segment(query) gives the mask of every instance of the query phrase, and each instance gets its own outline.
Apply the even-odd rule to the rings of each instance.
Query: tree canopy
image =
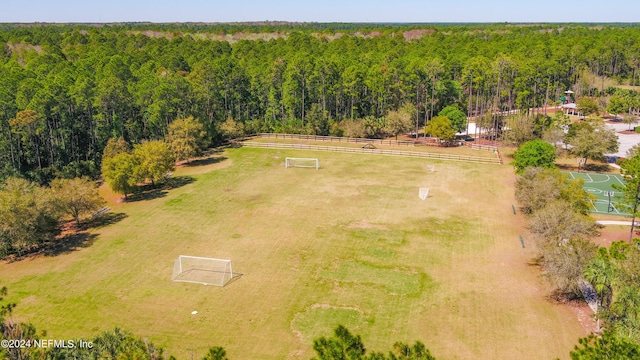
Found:
[[[387,355],[381,352],[367,352],[360,336],[351,334],[348,329],[340,324],[334,331],[334,336],[328,338],[324,336],[313,340],[313,348],[317,355],[313,360],[341,360],[345,359],[354,360],[395,360],[399,359],[414,360],[435,360],[425,345],[418,341],[412,346],[406,344],[401,342],[397,342],[393,345],[393,349]]]
[[[134,191],[138,182],[136,175],[139,164],[138,159],[134,155],[127,153],[120,153],[108,161],[103,164],[103,176],[113,191],[124,195],[126,200],[128,195]]]
[[[16,178],[10,178],[5,181],[4,185],[0,190],[0,256],[3,257],[14,252],[23,252],[33,246],[37,246],[52,240],[58,233],[57,227],[59,216],[55,208],[53,198],[48,190],[24,179]]]
[[[173,152],[174,156],[177,161],[188,160],[197,156],[200,155],[205,146],[206,141],[205,140],[206,133],[202,124],[202,123],[190,116],[186,118],[179,118],[175,120],[169,125],[168,130],[167,139]]]
[[[597,256],[586,265],[583,271],[583,276],[594,288],[598,296],[598,310],[596,315],[605,331],[603,339],[607,338],[616,342],[623,340],[627,345],[634,344],[637,351],[640,340],[640,288],[639,284],[640,276],[640,251],[637,238],[634,243],[630,244],[624,241],[613,242],[608,248],[603,247],[598,250]],[[605,345],[596,343],[593,345]]]
[[[632,222],[628,241],[631,242],[633,238],[633,232],[635,225],[635,219],[640,213],[640,154],[633,154],[633,157],[625,160],[620,164],[621,172],[625,181],[623,185],[614,185],[615,189],[621,192],[621,194],[616,200],[617,205],[622,209],[625,209],[632,217]]]
[[[426,132],[431,135],[443,141],[447,142],[451,140],[455,139],[455,130],[451,121],[448,117],[439,115],[433,118],[429,123],[426,128]]]
[[[387,112],[385,119],[385,130],[390,134],[395,136],[397,140],[399,134],[405,133],[411,130],[413,124],[411,119],[411,115],[408,111],[402,110],[395,110]]]
[[[624,360],[640,358],[640,343],[622,336],[618,336],[610,331],[605,331],[601,337],[592,334],[585,338],[580,339],[579,343],[570,354],[571,360],[598,360],[602,359],[615,360]]]
[[[516,184],[516,198],[520,206],[521,211],[527,214],[530,214],[542,208],[554,200],[563,200],[567,207],[579,214],[586,216],[592,207],[591,202],[596,199],[595,196],[585,191],[583,187],[584,183],[583,179],[570,179],[566,176],[556,169],[543,168],[537,167],[527,167],[518,178]]]
[[[584,97],[579,99],[578,98],[576,105],[577,105],[577,109],[585,115],[590,115],[598,112],[599,108],[599,106],[597,102],[594,98],[590,97]]]
[[[133,181],[137,182],[151,181],[152,184],[165,178],[167,174],[175,169],[175,159],[173,153],[166,142],[157,140],[144,142],[135,146],[133,151],[133,155],[136,164],[133,175]]]
[[[522,173],[527,167],[535,167],[550,168],[555,167],[554,163],[556,156],[555,148],[550,144],[541,140],[536,139],[525,143],[521,146],[518,149],[514,154],[514,165],[518,173]]]
[[[605,153],[612,153],[618,151],[619,142],[614,130],[606,127],[602,124],[597,124],[590,129],[586,127],[576,131],[574,137],[570,138],[569,144],[573,146],[571,152],[582,158],[596,160],[602,160]]]
[[[81,178],[66,179],[61,178],[54,179],[51,183],[51,188],[54,192],[56,198],[55,205],[61,212],[72,216],[79,226],[81,216],[95,211],[104,206],[105,200],[99,195],[96,183],[86,177]]]
[[[452,125],[456,132],[462,132],[466,129],[467,121],[466,115],[454,105],[449,105],[442,109],[442,110],[437,114],[441,116],[445,116],[450,120]]]

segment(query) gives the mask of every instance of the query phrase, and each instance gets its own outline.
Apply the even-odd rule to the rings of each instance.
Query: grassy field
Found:
[[[529,264],[534,252],[518,243],[524,219],[511,213],[514,177],[512,167],[344,154],[248,149],[229,149],[213,163],[179,169],[173,176],[178,179],[193,178],[180,187],[140,201],[110,204],[118,222],[94,230],[85,247],[53,257],[39,257],[0,266],[0,281],[10,289],[10,300],[19,302],[15,318],[31,322],[53,339],[87,337],[118,326],[147,337],[181,359],[200,358],[209,346],[224,346],[230,359],[310,359],[314,337],[329,335],[338,323],[361,335],[368,350],[388,351],[395,341],[423,341],[438,359],[566,359],[573,346],[585,332],[569,308],[549,302],[537,268]],[[233,259],[234,270],[243,276],[223,288],[170,282],[174,259],[180,254]],[[320,157],[321,169],[284,169],[284,157]],[[430,196],[425,202],[418,198],[418,187],[430,187]],[[436,164],[436,173],[426,172],[426,164]]]

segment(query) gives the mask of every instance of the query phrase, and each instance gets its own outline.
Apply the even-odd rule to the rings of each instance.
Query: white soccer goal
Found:
[[[435,172],[435,165],[427,165],[427,171],[430,172]]]
[[[230,260],[190,256],[180,255],[175,262],[172,277],[172,281],[177,282],[188,282],[209,285],[223,286],[233,278],[232,264]]]
[[[429,188],[419,188],[419,195],[420,199],[425,200],[428,198],[429,194]]]
[[[316,158],[291,158],[287,157],[285,160],[285,168],[293,167],[306,168],[312,168],[319,169],[319,160]]]

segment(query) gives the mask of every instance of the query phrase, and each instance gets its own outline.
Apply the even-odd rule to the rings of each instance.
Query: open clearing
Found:
[[[533,252],[529,245],[523,250],[518,239],[524,219],[512,213],[514,175],[512,167],[349,154],[240,148],[227,150],[218,164],[180,168],[173,177],[192,174],[194,181],[144,201],[110,204],[113,214],[125,214],[114,224],[93,230],[91,245],[54,257],[39,257],[0,266],[0,281],[10,289],[9,300],[18,302],[15,319],[29,321],[53,339],[88,337],[117,326],[144,336],[179,358],[202,357],[209,346],[225,346],[229,359],[309,359],[312,355],[312,339],[329,334],[338,323],[361,335],[367,349],[387,352],[395,341],[423,341],[437,359],[566,359],[578,338],[587,335],[570,309],[548,302],[536,267],[529,265]],[[223,288],[170,281],[174,261],[179,254],[232,259],[234,271],[243,275]],[[284,169],[286,157],[319,157],[321,169]],[[423,201],[418,196],[418,187],[430,187],[429,198]],[[435,172],[426,172],[426,164],[435,164]]]

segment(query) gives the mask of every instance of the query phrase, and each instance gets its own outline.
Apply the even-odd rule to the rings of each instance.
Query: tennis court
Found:
[[[597,200],[592,201],[593,205],[592,213],[626,216],[630,215],[618,205],[616,197],[622,195],[620,191],[613,188],[612,184],[625,185],[621,175],[613,174],[605,174],[578,172],[565,172],[573,179],[584,179],[584,189],[588,192],[596,196]]]

